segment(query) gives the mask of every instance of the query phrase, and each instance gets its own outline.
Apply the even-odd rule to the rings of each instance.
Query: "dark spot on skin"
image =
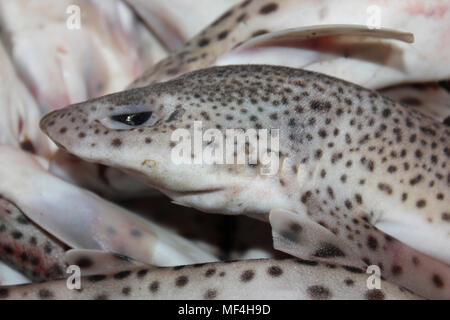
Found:
[[[204,47],[208,45],[210,42],[210,40],[206,38],[201,39],[198,43],[199,48],[200,47]]]
[[[331,294],[328,288],[319,285],[316,285],[308,287],[307,291],[310,297],[315,300],[322,300],[329,299],[331,296]]]
[[[154,293],[156,293],[159,289],[159,283],[158,281],[154,281],[150,284],[149,289],[150,291]]]
[[[364,273],[364,272],[361,268],[350,266],[343,266],[344,269],[350,272],[355,273],[359,273],[357,274]]]
[[[426,206],[426,201],[423,199],[421,199],[417,201],[416,205],[418,208],[422,208]]]
[[[187,276],[180,276],[176,279],[175,284],[178,287],[184,287],[188,282],[189,281]]]
[[[445,118],[443,122],[444,125],[450,127],[450,116],[449,116]]]
[[[128,296],[130,294],[131,290],[131,288],[129,287],[124,287],[122,290],[122,294],[126,296]]]
[[[168,123],[177,120],[181,118],[185,111],[184,109],[180,108],[178,108],[172,113],[166,121],[166,123]]]
[[[205,273],[205,277],[210,277],[214,275],[216,273],[216,269],[215,268],[212,268],[208,269]]]
[[[40,298],[43,299],[48,299],[53,297],[53,293],[47,289],[40,289],[38,293]]]
[[[26,252],[22,252],[20,255],[20,259],[25,262],[26,261],[28,261],[29,257],[27,253]]]
[[[367,244],[369,248],[373,250],[377,250],[378,247],[378,243],[377,239],[372,236],[369,236],[367,240]]]
[[[327,101],[312,100],[310,104],[311,109],[318,111],[329,111],[331,108],[331,103]]]
[[[217,37],[218,40],[222,40],[226,38],[227,37],[229,32],[228,30],[225,30],[220,33],[219,34]]]
[[[115,274],[114,275],[113,277],[116,279],[120,280],[124,279],[130,275],[131,273],[131,271],[127,271],[129,270],[125,271],[122,271]]]
[[[310,198],[312,194],[311,191],[308,191],[306,192],[302,195],[301,200],[302,203],[306,203]]]
[[[23,234],[19,231],[16,230],[11,233],[11,234],[13,238],[17,240],[18,239],[22,238]]]
[[[344,283],[348,286],[353,286],[354,282],[352,279],[348,278],[344,280]]]
[[[392,194],[393,190],[391,186],[387,184],[383,183],[379,183],[378,185],[378,189],[388,194]]]
[[[88,281],[93,282],[98,282],[102,281],[106,279],[106,275],[93,275],[91,276],[87,277]]]
[[[253,270],[246,270],[241,274],[240,279],[243,282],[247,282],[251,281],[254,277],[255,274]]]
[[[450,222],[450,213],[445,212],[443,213],[442,213],[441,217],[443,221],[447,221]]]
[[[111,145],[116,148],[120,147],[122,145],[122,141],[118,138],[116,138],[112,140]]]
[[[343,251],[339,248],[332,244],[328,243],[325,243],[321,245],[321,246],[318,250],[314,252],[314,256],[322,258],[339,257],[344,257],[345,255]]]
[[[432,280],[434,285],[438,288],[442,288],[444,285],[442,278],[438,275],[437,274],[433,274]]]
[[[237,23],[239,23],[243,21],[247,18],[247,14],[245,13],[241,14],[236,20]]]
[[[265,14],[263,15],[269,14],[277,10],[278,8],[278,4],[274,3],[270,3],[262,7],[261,8],[259,12],[261,13],[259,14]]]
[[[18,223],[25,225],[29,224],[29,222],[25,217],[21,216],[20,216],[16,219]]]
[[[267,270],[268,274],[274,277],[277,277],[282,275],[283,271],[279,266],[270,266]]]
[[[420,127],[420,130],[425,134],[433,136],[436,136],[436,131],[434,129],[426,127]]]
[[[204,295],[204,298],[207,299],[213,299],[217,297],[217,291],[214,289],[208,289]]]
[[[0,288],[0,299],[3,299],[8,297],[9,295],[9,290],[6,288]]]
[[[81,268],[88,268],[92,266],[93,265],[93,261],[90,258],[86,257],[81,257],[74,263]]]
[[[137,273],[137,276],[140,278],[142,278],[147,274],[149,270],[147,269],[141,269],[143,270],[139,270]]]
[[[385,295],[384,294],[381,290],[377,289],[371,289],[366,292],[365,296],[367,300],[383,300],[385,299]]]
[[[50,254],[52,252],[53,248],[51,244],[52,243],[47,242],[44,246],[44,249],[45,253]]]
[[[382,115],[384,118],[388,118],[391,114],[391,110],[389,109],[385,109],[382,111]]]
[[[397,276],[401,274],[402,272],[402,267],[398,266],[399,265],[394,265],[391,270],[394,276]]]
[[[34,146],[30,140],[26,139],[26,140],[21,142],[20,144],[20,148],[25,151],[31,153],[36,154],[36,150]]]
[[[422,181],[423,177],[420,173],[419,175],[418,175],[410,180],[410,184],[413,185],[414,185]]]

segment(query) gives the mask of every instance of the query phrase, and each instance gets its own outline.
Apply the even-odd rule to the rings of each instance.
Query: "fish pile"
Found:
[[[0,105],[5,115],[0,124],[0,299],[450,299],[450,19],[450,3],[442,0],[387,1],[357,0],[265,0],[177,1],[143,0],[40,0],[0,0]],[[231,135],[245,132],[245,141]]]

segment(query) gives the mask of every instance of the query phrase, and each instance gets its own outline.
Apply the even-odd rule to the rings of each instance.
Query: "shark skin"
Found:
[[[323,74],[277,66],[244,65],[209,68],[187,74],[175,80],[138,89],[134,89],[78,104],[50,113],[41,120],[41,127],[58,146],[88,161],[97,162],[132,172],[173,199],[176,203],[208,212],[227,214],[246,214],[267,221],[271,212],[283,210],[321,231],[308,249],[327,250],[330,239],[334,239],[331,257],[363,262],[371,255],[370,262],[388,261],[403,249],[398,245],[390,247],[377,239],[382,236],[395,238],[405,245],[404,252],[411,252],[410,247],[422,253],[423,263],[416,264],[424,273],[416,272],[404,263],[383,265],[387,276],[407,286],[416,277],[422,277],[421,286],[410,288],[418,293],[433,291],[428,297],[447,297],[450,279],[449,220],[449,183],[448,160],[450,156],[449,131],[443,124],[367,89]],[[274,175],[262,175],[263,164],[249,164],[193,163],[203,155],[202,150],[191,152],[191,162],[177,163],[174,156],[179,140],[173,139],[172,134],[178,129],[185,129],[195,138],[195,120],[201,121],[202,129],[255,129],[279,128],[279,169]],[[236,154],[249,152],[244,145],[239,145]],[[212,142],[200,136],[203,149]],[[424,266],[428,263],[435,268],[432,272]],[[69,119],[69,114],[76,118],[73,124]],[[272,229],[276,225],[271,216]]]
[[[66,250],[66,246],[45,232],[34,225],[32,223],[17,206],[0,196],[0,260],[20,272],[33,282],[59,279],[64,276],[66,264],[63,259]]]
[[[358,1],[310,0],[299,1],[295,0],[246,0],[232,7],[178,50],[174,52],[144,73],[130,87],[141,87],[154,83],[174,79],[183,73],[216,65],[245,64],[266,64],[281,65],[321,72],[371,88],[379,88],[406,82],[416,82],[435,81],[450,78],[448,49],[450,44],[447,34],[450,27],[450,7],[448,3],[438,0],[397,1],[367,0]],[[321,26],[327,24],[358,24],[373,28],[382,27],[414,33],[415,43],[411,44],[394,41],[373,41],[369,38],[343,41],[338,36],[334,37],[313,38],[309,41],[297,41],[293,39],[285,44],[271,43],[265,39],[261,47],[255,37],[263,37],[284,30],[309,26]],[[256,42],[250,47],[244,46],[250,40]],[[379,24],[375,24],[379,13]]]
[[[364,271],[353,267],[319,263],[315,261],[298,259],[280,260],[262,259],[220,263],[211,263],[170,268],[157,268],[148,266],[132,269],[125,269],[113,274],[98,274],[81,278],[81,290],[68,289],[66,280],[19,286],[0,286],[0,299],[37,299],[42,300],[55,299],[108,300],[141,299],[151,300],[164,299],[178,299],[182,300],[197,299],[205,300],[218,299],[249,299],[260,300],[271,299],[296,300],[300,299],[315,300],[336,299],[369,300],[392,299],[421,299],[407,290],[380,279],[378,288],[368,287],[370,275],[364,273]]]

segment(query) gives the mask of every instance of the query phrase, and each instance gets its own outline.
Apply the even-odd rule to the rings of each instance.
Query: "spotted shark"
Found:
[[[347,0],[341,1],[327,0],[318,2],[314,0],[299,1],[295,0],[245,0],[232,7],[177,50],[146,71],[131,87],[138,87],[175,78],[183,73],[216,65],[243,64],[265,64],[280,65],[320,72],[375,89],[405,82],[415,82],[436,81],[450,78],[447,31],[449,27],[450,5],[439,0],[397,1],[377,1],[369,0],[359,1]],[[415,37],[414,44],[400,42],[387,39],[375,39],[368,35],[346,34],[338,32],[341,24],[363,25],[375,32],[381,27],[413,33]],[[333,34],[320,35],[321,27],[332,24]],[[292,28],[299,28],[304,33],[292,32]],[[310,35],[305,38],[305,32]]]
[[[449,183],[448,160],[450,156],[449,131],[443,124],[377,93],[354,84],[318,73],[278,66],[258,65],[241,65],[209,68],[184,75],[174,80],[99,98],[52,112],[41,120],[41,127],[58,146],[86,160],[120,168],[136,174],[179,204],[196,208],[202,211],[226,214],[245,214],[271,222],[275,248],[302,258],[311,258],[336,263],[351,263],[356,266],[379,265],[385,277],[401,284],[426,297],[448,297],[450,251],[448,246],[449,234]],[[266,164],[259,158],[257,163],[196,162],[203,154],[203,149],[190,151],[187,162],[175,162],[180,140],[172,134],[183,128],[194,138],[197,131],[215,129],[220,132],[235,129],[279,129],[279,167],[274,175],[263,174]],[[235,154],[249,154],[250,146],[235,142]],[[207,147],[214,138],[200,139],[200,146]],[[195,121],[201,121],[202,129],[195,125]],[[267,145],[266,154],[273,154]]]
[[[63,277],[65,269],[65,264],[63,260],[66,248],[63,244],[34,225],[18,207],[4,198],[0,198],[0,260],[4,262],[24,275],[29,279],[33,281],[39,281],[59,279]]]
[[[131,267],[112,274],[97,274],[81,278],[80,288],[69,289],[67,280],[17,286],[0,286],[0,299],[36,299],[40,300],[59,299],[95,299],[99,300],[148,299],[195,299],[199,300],[224,299],[290,299],[324,300],[333,299],[362,299],[371,300],[394,299],[421,299],[404,288],[396,286],[373,275],[365,274],[364,270],[349,266],[341,266],[300,259],[277,260],[263,259],[218,263],[199,264],[169,268],[157,268],[150,266]]]

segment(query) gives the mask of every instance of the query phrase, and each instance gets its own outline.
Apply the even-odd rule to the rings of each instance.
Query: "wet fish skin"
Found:
[[[422,252],[420,258],[424,261],[419,268],[431,266],[431,270],[422,269],[420,284],[415,290],[432,290],[432,296],[445,295],[450,277],[449,269],[448,176],[447,162],[450,156],[449,129],[427,116],[409,109],[375,92],[341,80],[316,73],[277,66],[246,65],[209,68],[187,74],[175,80],[100,98],[51,113],[41,120],[41,127],[58,145],[84,159],[122,168],[137,173],[150,184],[168,195],[178,204],[195,207],[202,211],[230,214],[250,214],[266,220],[270,215],[272,229],[280,220],[272,214],[279,209],[292,212],[292,217],[315,227],[317,231],[308,252],[327,252],[328,257],[344,261],[390,261],[388,274],[406,285],[411,282],[404,277],[416,277],[409,265],[413,256],[404,244]],[[194,120],[201,120],[203,129],[280,128],[280,170],[273,176],[261,175],[259,166],[211,164],[175,164],[172,152],[177,145],[170,136],[177,129],[186,129],[193,138]],[[134,127],[115,120],[118,115],[133,115],[151,111],[149,119]],[[410,258],[401,260],[401,274],[391,259],[401,252]],[[383,234],[401,240],[400,246],[390,246]],[[76,115],[77,121],[73,124],[66,120],[68,112]],[[293,248],[302,248],[301,244],[293,243]],[[194,150],[193,159],[201,155]]]
[[[45,281],[59,279],[65,276],[66,265],[63,259],[66,250],[66,246],[35,226],[15,205],[4,198],[0,197],[0,260],[4,261],[10,266],[19,271],[32,281]]]
[[[69,290],[65,280],[14,287],[0,287],[0,299],[84,299],[116,300],[131,299],[230,299],[306,299],[310,300],[341,299],[421,299],[408,291],[382,280],[380,289],[368,289],[367,284],[368,275],[361,269],[323,264],[313,261],[297,259],[281,260],[262,259],[231,262],[183,266],[171,268],[144,268],[125,270],[109,275],[98,275],[82,278],[81,282],[82,290]]]

